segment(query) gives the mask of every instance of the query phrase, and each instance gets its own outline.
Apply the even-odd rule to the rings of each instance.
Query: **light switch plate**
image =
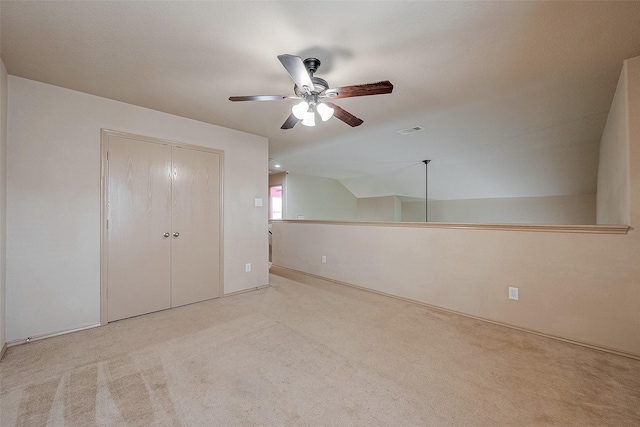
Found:
[[[256,207],[260,207],[263,206],[263,202],[262,198],[255,198],[255,205]]]

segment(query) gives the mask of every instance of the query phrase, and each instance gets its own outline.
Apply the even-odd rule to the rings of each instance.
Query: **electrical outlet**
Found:
[[[512,300],[518,300],[519,298],[519,288],[513,287],[509,287],[508,290],[508,298]]]
[[[323,256],[321,257],[322,263],[326,263],[327,261],[327,259],[325,255],[321,255]]]
[[[245,268],[245,272],[251,272],[251,263],[246,263]]]

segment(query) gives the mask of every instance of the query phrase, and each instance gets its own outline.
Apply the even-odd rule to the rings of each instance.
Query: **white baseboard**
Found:
[[[101,326],[99,323],[97,324],[91,325],[79,328],[68,330],[59,331],[37,335],[32,336],[11,341],[5,344],[8,347],[24,344],[35,341],[48,338],[80,331],[97,327]]]
[[[270,284],[265,284],[267,285],[263,285],[243,290],[233,292],[222,295],[223,297],[227,297],[236,295],[248,292],[259,290],[270,286]]]

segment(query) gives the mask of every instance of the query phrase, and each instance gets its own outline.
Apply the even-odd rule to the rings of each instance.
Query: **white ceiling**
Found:
[[[288,171],[339,179],[359,197],[394,194],[417,197],[424,196],[424,159],[429,159],[429,198],[446,199],[584,194],[595,193],[599,142],[624,59],[640,55],[640,2],[316,2],[312,1],[226,2],[13,2],[4,0],[0,3],[1,57],[10,74],[268,137],[272,169],[277,161]],[[297,125],[293,130],[280,130],[294,101],[230,103],[229,95],[292,94],[293,84],[276,56],[286,53],[322,60],[317,75],[336,87],[387,80],[394,84],[393,94],[335,100],[337,104],[364,120],[364,124],[354,129],[334,118],[313,128]],[[403,136],[396,131],[417,125],[426,130]]]

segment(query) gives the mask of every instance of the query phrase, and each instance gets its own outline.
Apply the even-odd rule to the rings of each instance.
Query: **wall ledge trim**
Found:
[[[572,233],[603,234],[627,234],[632,227],[625,225],[560,225],[528,224],[487,224],[455,223],[417,222],[379,222],[357,221],[336,221],[314,220],[300,220],[286,219],[284,220],[270,220],[270,222],[277,222],[301,224],[343,225],[354,226],[393,227],[416,228],[453,229],[478,230],[511,231],[526,232],[549,232]]]
[[[345,282],[281,266],[273,264],[270,270],[270,274],[275,274],[282,277],[286,277],[279,273],[278,269],[283,273],[290,273],[299,274],[336,284],[350,287],[384,296],[393,298],[427,307],[434,310],[441,311],[505,327],[567,343],[584,347],[599,351],[633,359],[640,360],[640,355],[629,353],[612,348],[564,338],[538,331],[520,327],[509,324],[480,317],[444,308],[416,300],[395,295],[375,290]]]

